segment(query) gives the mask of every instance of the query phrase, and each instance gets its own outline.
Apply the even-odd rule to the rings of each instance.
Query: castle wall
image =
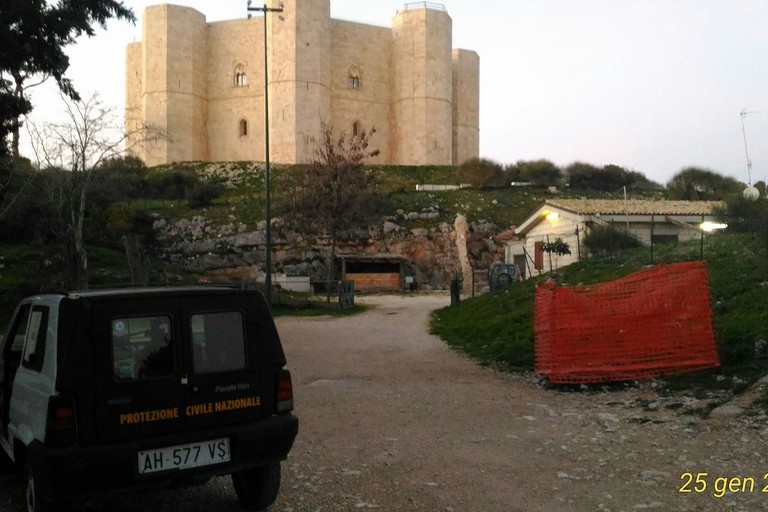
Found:
[[[142,82],[144,89],[142,105],[146,125],[163,127],[167,139],[151,144],[145,159],[149,165],[167,162],[207,159],[207,134],[204,128],[207,122],[207,61],[206,57],[207,27],[204,16],[194,9],[169,5],[147,7],[144,20],[143,57],[144,63]]]
[[[452,165],[452,76],[451,38],[452,22],[446,11],[434,9],[407,9],[399,12],[393,20],[393,72],[394,84],[392,113],[393,151],[395,163],[419,165],[433,164]]]
[[[450,165],[478,155],[479,63],[476,52],[451,51],[452,20],[443,9],[410,7],[396,14],[391,29],[330,19],[330,0],[284,0],[284,12],[267,14],[270,118],[270,160],[276,163],[310,162],[324,124],[330,124],[336,133],[376,129],[370,146],[382,152],[372,163],[408,165]],[[144,124],[165,130],[168,139],[132,151],[149,165],[190,160],[228,161],[237,160],[264,160],[264,17],[206,24],[205,16],[193,9],[169,5],[146,7],[143,20],[143,42],[129,45],[126,51],[126,130]],[[142,124],[132,116],[139,111]]]
[[[142,76],[143,72],[142,57],[142,43],[130,43],[126,48],[125,103],[126,108],[125,117],[125,131],[127,136],[126,145],[135,155],[144,159],[143,149],[137,145],[141,143],[138,131],[142,128],[144,116],[142,108],[142,95],[143,91]]]
[[[281,16],[270,15],[267,20],[270,37],[269,52],[270,136],[272,161],[283,163],[308,162],[313,154],[314,145],[312,139],[321,135],[322,123],[330,123],[330,0],[286,0]]]
[[[209,143],[209,157],[210,161],[245,160],[264,161],[264,155],[264,49],[263,17],[255,17],[251,19],[212,23],[209,28],[208,49],[208,121],[206,129]],[[238,83],[236,73],[245,73],[245,79]],[[246,123],[245,130],[241,130],[241,121]]]
[[[168,133],[167,106],[167,75],[168,33],[167,28],[168,6],[153,6],[147,8],[144,13],[143,23],[141,84],[143,91],[141,98],[141,109],[144,117],[143,122],[149,126],[156,126],[164,132]],[[166,137],[146,145],[143,149],[143,159],[148,166],[169,162],[169,141]]]
[[[377,149],[381,152],[378,157],[370,160],[371,163],[387,163],[392,161],[390,142],[390,126],[391,80],[390,73],[391,51],[391,29],[342,21],[333,21],[331,36],[331,87],[332,93],[330,122],[334,128],[335,132],[353,134],[353,125],[358,122],[358,128],[367,131],[375,127],[376,133],[370,138],[370,149]],[[356,77],[359,81],[353,85],[352,77]]]
[[[454,49],[452,54],[453,62],[453,99],[452,103],[453,137],[453,150],[452,159],[454,165],[459,165],[469,159],[479,155],[479,59],[477,52],[466,50]]]

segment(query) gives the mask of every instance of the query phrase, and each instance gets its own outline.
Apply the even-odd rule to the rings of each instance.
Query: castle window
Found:
[[[247,120],[243,119],[242,118],[239,122],[239,135],[240,137],[244,137],[248,135],[248,124]]]
[[[238,65],[235,70],[234,77],[234,85],[237,87],[243,87],[247,85],[247,78],[245,70],[241,65]]]
[[[360,69],[356,66],[351,66],[348,73],[347,85],[348,89],[357,90],[361,88],[361,73]]]
[[[358,137],[360,134],[360,123],[357,121],[356,120],[353,124],[352,129],[352,134],[354,137]]]

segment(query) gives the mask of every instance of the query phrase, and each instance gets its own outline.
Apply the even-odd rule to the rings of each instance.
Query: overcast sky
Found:
[[[686,165],[706,167],[747,182],[747,161],[740,111],[758,112],[744,117],[747,147],[753,165],[751,181],[768,180],[768,0],[486,0],[482,1],[446,0],[444,4],[453,21],[453,47],[476,50],[480,57],[480,155],[503,164],[546,157],[562,167],[577,160],[597,165],[615,164],[644,173],[648,178],[664,183]],[[125,0],[137,15],[137,25],[113,21],[93,39],[83,39],[69,49],[72,64],[68,74],[83,97],[97,91],[105,104],[124,109],[124,45],[141,39],[141,17],[145,6],[162,2]],[[388,27],[403,2],[395,0],[331,0],[331,17]],[[245,0],[180,0],[173,3],[195,7],[213,21],[246,17]],[[49,86],[34,91],[35,119],[52,118],[62,107]]]

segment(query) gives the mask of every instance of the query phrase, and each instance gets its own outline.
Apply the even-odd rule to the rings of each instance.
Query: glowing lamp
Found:
[[[711,232],[716,230],[723,229],[727,228],[727,224],[720,223],[716,223],[707,221],[700,224],[701,229],[706,232]]]

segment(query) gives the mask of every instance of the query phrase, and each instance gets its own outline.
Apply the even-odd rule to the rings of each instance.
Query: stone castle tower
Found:
[[[340,132],[354,133],[376,127],[370,144],[381,153],[372,163],[404,165],[455,165],[479,154],[479,57],[475,51],[452,49],[452,20],[441,5],[428,2],[409,3],[393,17],[392,29],[330,19],[330,0],[283,0],[283,13],[268,15],[268,68],[270,160],[279,163],[308,163],[314,152],[314,140],[320,138],[323,123]],[[209,161],[264,161],[264,19],[258,18],[207,23],[204,15],[194,9],[166,4],[148,7],[143,14],[143,41],[129,44],[126,53],[126,130],[130,134],[142,125],[163,130],[167,138],[133,150],[148,165],[194,160]]]

